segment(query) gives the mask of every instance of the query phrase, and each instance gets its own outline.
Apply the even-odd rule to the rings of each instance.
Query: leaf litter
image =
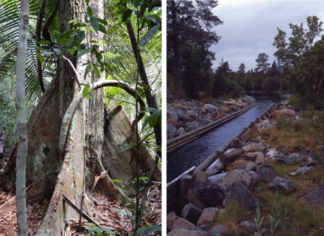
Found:
[[[91,217],[96,221],[112,235],[118,234],[121,235],[132,235],[132,216],[135,214],[131,208],[123,206],[119,201],[107,198],[106,196],[95,193],[90,195],[88,192],[87,196],[93,204],[91,210],[92,214]],[[142,225],[148,225],[153,224],[162,225],[162,212],[161,189],[161,182],[153,182],[149,190],[145,208],[142,220]],[[18,235],[16,212],[15,206],[9,207],[5,211],[1,211],[1,207],[7,202],[15,196],[13,193],[2,192],[0,189],[0,236],[13,236]],[[27,211],[28,235],[35,235],[40,226],[42,221],[45,216],[50,200],[49,198],[44,198],[41,202],[27,205]],[[89,231],[76,232],[79,221],[78,219],[71,219],[66,222],[66,227],[64,235],[71,236],[86,235]],[[82,229],[90,226],[90,224],[83,218],[81,223]]]

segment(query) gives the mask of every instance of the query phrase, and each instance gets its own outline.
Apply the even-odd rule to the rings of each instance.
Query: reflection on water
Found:
[[[219,147],[235,135],[244,127],[257,117],[263,113],[274,103],[278,103],[290,96],[286,94],[284,95],[272,94],[255,94],[251,95],[257,100],[257,105],[253,108],[245,113],[220,126],[196,139],[182,147],[177,149],[172,152],[167,154],[167,181],[169,182],[185,171],[193,166],[197,166],[201,163]]]

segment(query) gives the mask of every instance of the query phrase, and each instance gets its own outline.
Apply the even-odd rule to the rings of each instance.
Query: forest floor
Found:
[[[135,214],[133,209],[121,205],[119,201],[107,198],[106,196],[95,193],[87,193],[87,197],[93,202],[91,211],[92,213],[91,218],[100,224],[104,228],[113,235],[117,234],[122,235],[132,235],[132,218]],[[0,236],[13,236],[18,235],[18,229],[16,212],[15,194],[10,192],[5,192],[1,190],[1,175],[0,177]],[[144,213],[142,220],[142,225],[148,225],[153,224],[162,225],[162,211],[161,188],[161,182],[153,182],[149,190],[146,205],[146,210]],[[35,235],[40,226],[45,215],[50,202],[50,198],[44,198],[39,203],[27,204],[27,213],[28,235]],[[90,232],[84,228],[93,226],[83,218],[82,224],[83,230],[81,233],[76,232],[78,225],[78,219],[72,219],[66,222],[65,235],[74,236],[81,235],[85,235]],[[1,209],[2,206],[10,200],[12,203],[4,209]],[[135,201],[135,198],[130,200]],[[48,235],[51,235],[49,230]]]

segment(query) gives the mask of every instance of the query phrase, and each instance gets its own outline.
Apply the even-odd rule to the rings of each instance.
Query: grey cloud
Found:
[[[276,50],[272,45],[274,38],[277,34],[277,28],[279,28],[287,33],[287,39],[290,35],[289,23],[298,24],[302,23],[306,28],[306,17],[315,15],[319,17],[321,21],[324,21],[324,1],[246,1],[242,4],[243,1],[238,2],[226,0],[219,0],[219,6],[213,10],[214,14],[218,16],[225,24],[213,28],[222,38],[218,44],[211,46],[210,50],[216,53],[216,61],[213,61],[213,69],[217,68],[222,58],[229,63],[231,69],[237,71],[240,64],[245,63],[247,70],[253,69],[257,66],[255,61],[260,53],[266,53],[269,57],[270,64],[276,59],[273,55]]]

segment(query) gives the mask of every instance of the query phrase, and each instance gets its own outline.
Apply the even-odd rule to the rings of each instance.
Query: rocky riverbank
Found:
[[[168,97],[167,110],[167,130],[168,140],[196,129],[211,123],[232,113],[240,110],[256,102],[256,99],[246,95],[237,100],[231,99],[227,101],[221,101],[217,104],[206,104],[193,100],[174,99]]]
[[[257,232],[263,229],[268,230],[275,229],[268,216],[277,211],[281,223],[275,228],[286,235],[324,235],[324,154],[320,145],[311,147],[306,145],[295,148],[281,148],[280,146],[272,147],[270,141],[279,129],[284,129],[278,126],[282,119],[294,123],[292,127],[306,124],[310,119],[315,127],[323,114],[308,116],[286,108],[290,105],[286,102],[279,107],[283,108],[274,112],[266,119],[262,120],[241,136],[237,145],[224,153],[205,170],[198,172],[196,176],[186,175],[181,177],[181,196],[178,200],[178,204],[183,206],[181,213],[169,212],[167,218],[168,235],[198,235],[202,236],[213,235],[261,235]],[[282,224],[284,220],[292,226],[284,229]],[[261,215],[265,219],[260,223]],[[287,215],[283,214],[287,207]],[[259,208],[255,206],[260,202]],[[280,193],[280,199],[276,193]],[[257,215],[257,209],[261,209]],[[318,151],[315,155],[314,149]],[[254,219],[259,216],[259,220]]]

